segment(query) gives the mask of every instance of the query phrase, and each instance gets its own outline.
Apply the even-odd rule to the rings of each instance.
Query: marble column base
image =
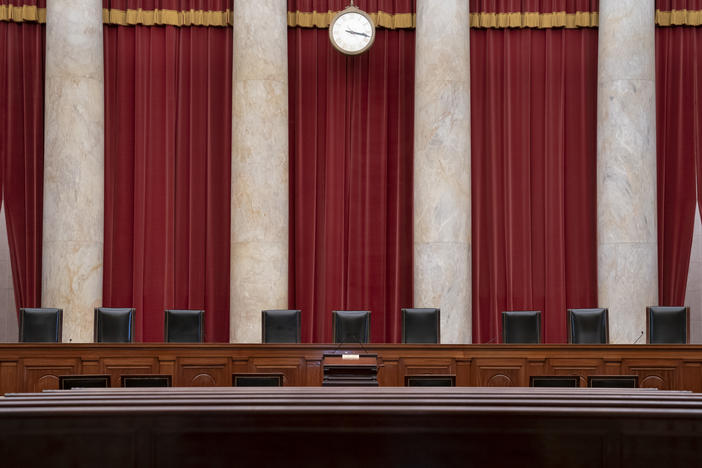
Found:
[[[437,243],[415,243],[414,300],[414,307],[436,307],[440,308],[441,343],[454,344],[471,343],[472,339],[471,294],[471,279],[470,274],[471,256],[470,245],[466,243]]]
[[[646,328],[645,311],[647,306],[658,305],[657,262],[657,243],[620,243],[618,244],[600,244],[598,252],[598,264],[599,302],[600,306],[609,308],[610,343],[619,344],[632,344],[641,336],[637,343],[645,343],[645,336],[640,335]]]
[[[94,308],[102,305],[103,263],[103,244],[66,241],[45,241],[43,247],[42,306],[59,308],[63,309],[63,342],[84,343],[94,342],[93,324]]]
[[[287,309],[288,305],[287,285],[288,277],[288,259],[287,244],[259,242],[232,243],[232,258],[237,260],[231,264],[231,293],[236,302],[232,301],[231,310],[230,332],[231,342],[240,343],[256,343],[261,342],[261,311],[268,309]],[[274,286],[285,284],[285,288]]]

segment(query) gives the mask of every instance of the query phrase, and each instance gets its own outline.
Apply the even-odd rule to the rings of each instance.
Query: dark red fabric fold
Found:
[[[501,342],[501,312],[507,310],[542,310],[543,342],[558,343],[566,341],[565,313],[567,307],[597,307],[596,189],[596,129],[597,29],[553,30],[471,29],[471,61],[473,316],[473,341],[477,343]]]
[[[664,11],[681,10],[702,10],[702,0],[656,0],[655,4],[656,10]]]
[[[123,10],[130,9],[134,10],[139,9],[148,11],[153,10],[173,10],[180,11],[191,10],[220,11],[231,10],[233,5],[233,0],[103,0],[103,8]]]
[[[371,310],[371,342],[398,342],[401,337],[399,310],[412,305],[413,257],[412,235],[413,227],[413,151],[415,34],[413,30],[378,30],[375,43],[368,53],[354,57],[343,56],[330,45],[327,30],[291,28],[288,35],[290,134],[290,307],[302,309],[302,341],[307,342],[331,342],[331,311],[337,309]]]
[[[44,110],[44,76],[45,26],[32,22],[0,22],[0,179],[8,233],[15,300],[16,307],[39,307],[41,300],[41,275],[43,200]]]
[[[403,13],[416,13],[416,0],[355,0],[354,5],[367,12],[372,13],[379,11],[392,14]],[[340,11],[346,8],[351,3],[347,0],[288,0],[288,11],[293,12],[295,11],[306,12],[318,11],[316,12]]]
[[[470,13],[496,13],[529,12],[548,13],[565,11],[566,13],[585,12],[599,12],[599,0],[470,0]]]
[[[702,130],[702,57],[702,27],[656,27],[656,84],[657,140],[658,220],[658,257],[659,303],[663,305],[684,305],[693,235],[695,204],[702,200],[702,190],[699,186],[702,175],[702,165],[700,141]]]
[[[113,307],[137,307],[136,337],[138,341],[161,341],[163,337],[163,310],[169,308],[204,309],[206,341],[229,342],[229,288],[231,141],[232,33],[230,28],[115,26],[104,26],[105,69],[105,232],[103,305]]]
[[[46,0],[0,0],[0,6],[4,5],[21,6],[35,6],[39,8],[46,8]]]

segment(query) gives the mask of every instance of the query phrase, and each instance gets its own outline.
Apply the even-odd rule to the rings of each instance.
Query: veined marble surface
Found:
[[[417,0],[414,180],[414,307],[437,307],[441,309],[441,342],[446,343],[471,343],[471,235],[470,212],[471,208],[470,163],[470,91],[469,72],[470,62],[468,1],[462,0],[443,0],[441,8],[435,8],[435,0]]]
[[[64,309],[63,342],[90,342],[93,338],[93,308],[101,305],[102,295],[104,182],[104,93],[102,4],[93,0],[51,0],[47,5],[46,46],[44,194],[42,306]]]
[[[609,307],[611,343],[633,343],[645,328],[645,307],[658,304],[657,263],[656,157],[655,112],[655,49],[654,0],[601,0],[599,14],[597,163],[598,225],[598,284],[599,306]]]
[[[283,0],[239,0],[234,4],[233,77],[233,105],[231,239],[230,338],[232,342],[261,342],[261,309],[288,308],[288,252],[289,210],[287,32],[287,2]]]

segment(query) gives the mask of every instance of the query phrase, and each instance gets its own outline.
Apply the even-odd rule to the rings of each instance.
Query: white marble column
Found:
[[[231,239],[230,336],[232,342],[261,342],[261,309],[288,308],[288,228],[289,224],[288,161],[287,0],[237,0],[234,5],[233,80],[233,116],[231,210]]]
[[[471,224],[470,145],[470,86],[469,9],[467,0],[442,0],[439,8],[435,0],[417,0],[414,167],[414,307],[437,307],[441,309],[441,342],[446,343],[471,343]]]
[[[600,306],[610,308],[610,340],[614,343],[633,343],[645,329],[645,306],[658,304],[657,263],[655,65],[655,51],[654,0],[601,0],[599,20],[597,162],[598,244],[598,290]],[[646,342],[643,336],[638,343]]]
[[[93,307],[101,305],[102,292],[104,184],[104,95],[102,3],[94,0],[52,0],[47,3],[45,92],[45,137],[42,306],[64,308],[63,342],[88,342],[93,340]]]

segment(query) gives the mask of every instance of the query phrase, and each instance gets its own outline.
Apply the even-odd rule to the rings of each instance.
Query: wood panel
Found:
[[[486,387],[511,387],[528,386],[523,383],[526,378],[524,368],[524,359],[476,359],[473,364],[476,373],[473,381],[477,386]]]
[[[305,361],[301,358],[277,358],[264,357],[260,358],[253,358],[248,362],[250,363],[249,372],[256,373],[282,373],[284,377],[283,386],[304,386],[305,384],[303,373],[305,369]]]
[[[120,358],[106,358],[102,359],[97,374],[109,374],[111,377],[111,385],[114,387],[119,387],[121,383],[121,375],[154,374],[158,374],[159,364],[155,357],[128,357]]]
[[[80,358],[68,359],[42,359],[32,358],[21,361],[23,381],[18,391],[31,392],[40,392],[44,390],[52,390],[59,389],[59,376],[64,375],[79,374],[80,362]]]
[[[174,386],[230,386],[232,373],[251,373],[282,372],[288,386],[320,386],[322,381],[321,364],[323,353],[336,350],[377,354],[379,367],[378,378],[380,386],[403,386],[406,375],[443,374],[456,375],[456,386],[528,386],[530,377],[537,375],[580,375],[584,381],[589,375],[637,375],[641,386],[662,389],[686,390],[702,392],[702,345],[427,345],[381,344],[367,345],[365,350],[348,345],[301,344],[297,345],[253,344],[26,344],[0,344],[0,393],[40,391],[57,388],[59,375],[76,374],[111,374],[113,386],[119,386],[119,376],[127,374],[163,374],[172,376]]]
[[[225,358],[211,357],[201,357],[193,358],[185,357],[177,360],[177,372],[174,378],[174,386],[197,387],[231,386],[231,373],[230,361]]]
[[[238,388],[190,389],[94,389],[36,394],[16,394],[0,400],[0,458],[7,467],[84,466],[114,467],[207,466],[362,466],[366,468],[397,466],[436,466],[449,467],[482,466],[594,467],[695,467],[702,457],[702,402],[699,394],[628,389],[580,389],[376,388]]]

